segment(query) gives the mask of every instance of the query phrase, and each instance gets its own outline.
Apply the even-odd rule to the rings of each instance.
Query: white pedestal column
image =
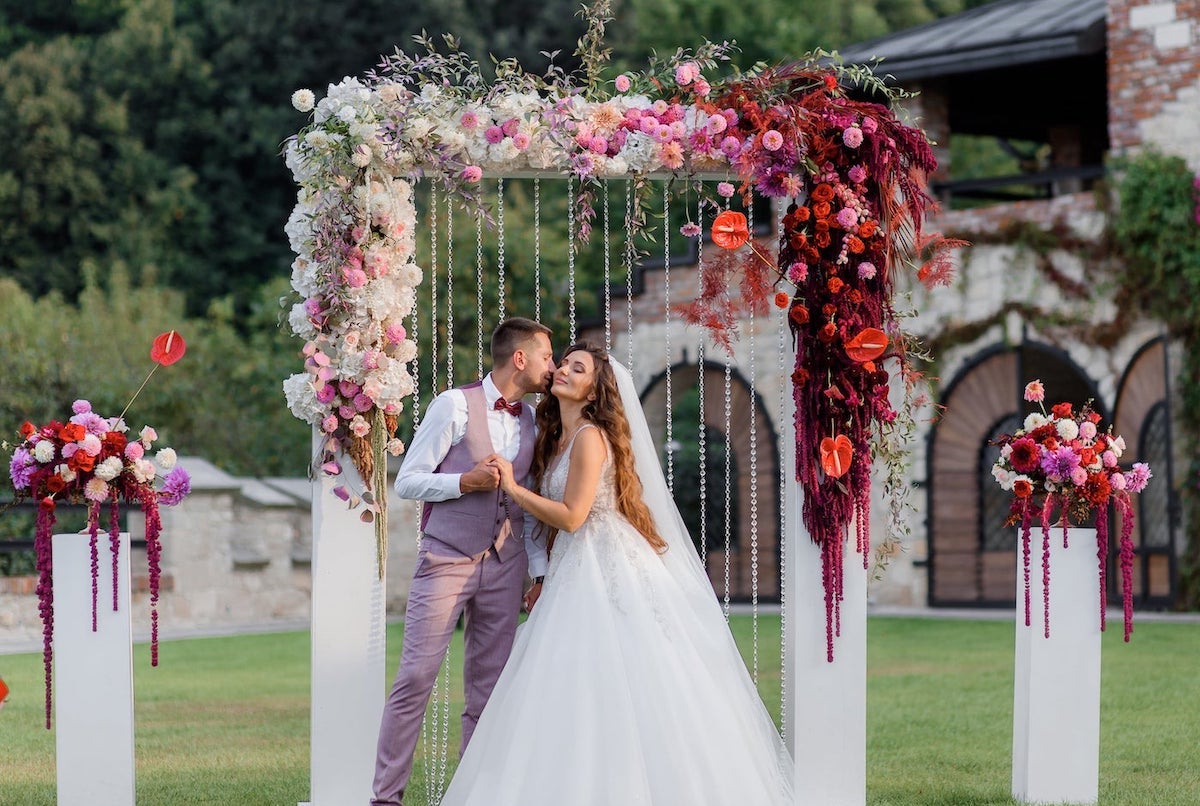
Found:
[[[371,799],[377,739],[384,699],[386,637],[384,584],[377,569],[375,527],[360,520],[361,508],[353,511],[331,491],[340,485],[350,486],[347,477],[357,481],[357,472],[348,458],[342,457],[343,474],[337,477],[320,476],[314,483],[312,510],[313,533],[312,564],[312,648],[310,801],[313,806],[343,806],[347,804],[366,804]],[[313,446],[320,446],[320,434],[315,434]]]
[[[130,534],[121,533],[118,550],[117,611],[113,611],[112,551],[107,533],[98,536],[97,629],[92,632],[92,589],[90,537],[79,534],[53,535],[54,665],[57,797],[58,804],[102,803],[111,806],[134,805],[135,801],[134,732],[132,646],[130,611]]]
[[[787,738],[795,763],[794,782],[797,806],[863,806],[866,802],[866,597],[867,573],[850,540],[844,560],[844,599],[841,605],[841,636],[835,638],[833,663],[827,660],[826,623],[820,550],[811,540],[801,521],[802,493],[790,472],[786,490],[786,598]],[[794,442],[788,438],[785,462],[794,467]]]
[[[1098,564],[1094,528],[1073,528],[1068,531],[1068,549],[1063,549],[1061,527],[1050,531],[1050,638],[1045,638],[1043,615],[1042,533],[1036,526],[1031,533],[1030,586],[1031,610],[1030,627],[1024,624],[1024,577],[1021,545],[1018,537],[1012,796],[1020,802],[1096,804],[1098,791],[1101,634],[1099,624]]]

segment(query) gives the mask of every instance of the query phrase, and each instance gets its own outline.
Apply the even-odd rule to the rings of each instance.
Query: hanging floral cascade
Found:
[[[889,361],[907,388],[917,377],[907,358],[909,338],[899,329],[892,301],[896,272],[925,254],[931,259],[915,271],[918,279],[931,287],[950,281],[950,249],[962,243],[922,233],[922,223],[933,202],[925,192],[925,177],[937,164],[923,132],[900,123],[888,105],[852,99],[844,81],[848,73],[834,64],[795,63],[729,85],[707,105],[731,124],[721,128],[722,144],[741,180],[741,190],[788,200],[775,261],[757,251],[739,258],[733,252],[705,265],[700,297],[688,308],[688,316],[728,340],[741,305],[765,315],[773,293],[775,305],[786,309],[797,350],[791,379],[795,404],[796,475],[804,495],[802,518],[812,540],[820,547],[827,622],[827,659],[833,661],[834,637],[839,635],[845,546],[852,525],[865,568],[870,551],[869,526],[871,458],[889,439],[898,414],[889,400]],[[729,210],[716,217],[711,233],[717,245],[734,251],[750,238],[744,215]],[[848,81],[865,94],[895,95],[861,68]],[[732,274],[740,275],[738,301],[731,294]]]
[[[1002,488],[1013,493],[1009,525],[1020,525],[1023,563],[1025,626],[1031,625],[1030,577],[1031,569],[1031,526],[1036,517],[1042,528],[1043,620],[1045,638],[1050,636],[1049,588],[1050,584],[1051,524],[1056,517],[1061,523],[1064,549],[1068,547],[1068,529],[1071,523],[1083,523],[1092,516],[1096,531],[1099,589],[1099,614],[1101,630],[1106,627],[1106,618],[1109,504],[1116,507],[1121,516],[1119,563],[1121,568],[1124,618],[1124,640],[1128,642],[1132,631],[1133,512],[1130,495],[1143,491],[1152,475],[1146,463],[1135,463],[1126,471],[1119,463],[1126,446],[1123,438],[1098,429],[1102,417],[1087,404],[1076,412],[1070,402],[1054,404],[1048,416],[1043,405],[1046,390],[1039,379],[1025,386],[1024,399],[1038,404],[1042,412],[1030,414],[1016,433],[1000,435],[995,442],[1002,450],[991,472]]]
[[[10,478],[14,491],[14,504],[29,499],[38,501],[35,534],[36,565],[38,573],[39,612],[43,622],[46,728],[51,728],[53,639],[54,621],[52,540],[58,501],[87,504],[92,586],[92,630],[97,630],[98,584],[98,546],[102,509],[107,515],[107,529],[112,555],[113,612],[118,611],[118,583],[119,511],[121,503],[138,505],[144,513],[151,609],[151,665],[158,666],[158,604],[160,575],[161,527],[159,507],[177,505],[190,491],[190,479],[171,447],[154,446],[159,437],[153,427],[146,426],[132,439],[123,416],[159,366],[174,364],[187,350],[183,338],[173,330],[156,337],[150,353],[155,365],[120,415],[108,419],[96,413],[88,400],[75,400],[68,422],[51,421],[40,426],[25,421],[20,430],[21,442],[15,447],[10,462]]]
[[[645,230],[646,177],[667,175],[696,191],[708,211],[722,211],[737,192],[793,200],[777,261],[753,251],[705,262],[700,294],[682,311],[687,321],[706,327],[720,344],[731,345],[741,310],[766,314],[772,297],[789,310],[796,341],[797,471],[806,495],[804,522],[824,553],[830,660],[842,593],[840,557],[850,524],[857,517],[857,546],[866,549],[869,470],[873,429],[884,432],[896,416],[887,399],[889,359],[907,384],[914,378],[890,301],[895,271],[924,255],[933,259],[917,273],[929,286],[949,281],[948,242],[922,234],[922,220],[931,203],[923,188],[926,173],[936,165],[926,137],[897,121],[890,104],[905,94],[876,79],[868,68],[843,66],[835,54],[818,52],[794,64],[718,78],[711,75],[730,58],[731,43],[710,43],[651,62],[646,70],[604,77],[609,54],[602,41],[610,3],[600,0],[582,11],[589,27],[577,50],[582,72],[568,75],[553,65],[541,76],[526,73],[513,59],[498,62],[491,82],[448,35],[441,44],[418,36],[415,56],[398,50],[363,80],[347,77],[318,102],[310,90],[297,90],[292,104],[314,118],[287,146],[287,162],[300,186],[299,203],[287,226],[297,256],[292,277],[299,299],[291,315],[292,330],[306,340],[306,370],[284,384],[292,411],[328,435],[318,465],[339,473],[335,452],[349,449],[369,487],[396,415],[414,385],[402,366],[417,354],[399,320],[410,311],[421,270],[412,262],[410,180],[425,176],[488,218],[478,184],[486,174],[557,173],[577,181],[576,238],[588,240],[596,191],[606,178],[632,179],[631,239]],[[744,216],[729,210],[718,226],[730,250],[752,243]],[[698,238],[702,228],[689,220],[681,233]]]

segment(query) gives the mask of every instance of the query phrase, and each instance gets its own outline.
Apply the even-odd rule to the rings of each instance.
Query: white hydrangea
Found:
[[[315,337],[318,332],[312,323],[306,311],[303,303],[296,303],[291,309],[288,317],[289,325],[294,334],[303,339],[307,340]]]
[[[658,149],[654,139],[639,131],[630,133],[620,151],[618,156],[625,160],[630,171],[637,173],[645,173],[657,165],[657,157]]]
[[[283,388],[288,407],[294,416],[315,426],[320,424],[327,411],[327,407],[317,400],[312,382],[312,376],[306,373],[299,373],[291,376],[283,382]]]

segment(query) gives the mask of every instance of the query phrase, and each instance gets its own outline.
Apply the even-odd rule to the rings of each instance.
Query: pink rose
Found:
[[[608,142],[603,136],[593,136],[589,141],[587,145],[590,150],[599,154],[604,154],[608,148]]]
[[[1087,481],[1088,475],[1086,469],[1081,466],[1077,466],[1071,470],[1071,481],[1076,486],[1083,486]]]
[[[335,386],[331,384],[323,384],[316,392],[316,399],[323,404],[329,404],[337,397],[337,391]]]
[[[342,419],[349,420],[356,416],[357,413],[353,406],[344,404],[338,407],[338,414]]]
[[[326,433],[332,433],[337,430],[339,422],[337,416],[330,414],[322,420],[322,430]]]
[[[387,342],[394,344],[402,342],[406,337],[406,328],[401,324],[389,324],[385,330],[384,336]]]
[[[127,443],[124,453],[125,457],[131,461],[135,461],[142,458],[144,455],[145,450],[141,443],[135,441]]]
[[[365,412],[370,410],[374,406],[374,402],[371,397],[363,393],[358,393],[353,400],[353,404],[356,410],[360,412]]]
[[[519,151],[525,150],[530,144],[530,136],[528,133],[517,131],[512,137],[513,146]]]
[[[517,131],[519,127],[519,120],[516,118],[509,118],[501,124],[501,130],[505,136],[512,137]]]
[[[347,399],[350,399],[359,392],[361,387],[353,381],[347,380],[342,380],[338,382],[338,390],[343,397]]]
[[[481,180],[482,176],[482,170],[480,167],[473,165],[468,165],[463,170],[461,175],[464,180],[468,182],[477,182]]]

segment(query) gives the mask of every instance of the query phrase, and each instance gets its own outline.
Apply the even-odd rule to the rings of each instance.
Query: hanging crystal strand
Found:
[[[725,448],[724,483],[724,504],[725,508],[724,531],[724,595],[723,600],[724,612],[727,622],[729,617],[731,596],[730,573],[732,546],[732,519],[730,486],[731,482],[732,449],[731,430],[731,398],[732,372],[731,357],[727,354],[725,359],[724,374],[724,426]]]
[[[540,257],[541,213],[540,178],[534,178],[534,273],[535,295],[535,320],[541,321],[541,272]]]
[[[700,552],[700,559],[707,575],[707,523],[705,502],[707,501],[706,442],[704,372],[705,368],[704,341],[702,337],[698,344],[697,383],[699,402],[698,445],[699,471],[699,496],[700,506],[699,510],[700,522],[699,528]]]
[[[611,220],[609,205],[609,185],[606,180],[602,185],[602,202],[604,210],[604,240],[603,263],[605,347],[610,353],[612,349],[611,304],[611,252],[610,248],[611,230]]]
[[[633,370],[634,347],[633,284],[634,265],[636,254],[634,243],[634,236],[632,180],[626,180],[625,239],[625,245],[624,256],[627,282],[626,287],[628,336],[627,343],[628,354],[627,364],[631,374]]]
[[[476,256],[477,278],[477,314],[476,318],[477,330],[477,379],[482,380],[484,373],[484,333],[485,329],[483,313],[484,295],[483,229],[483,217],[482,210],[476,212]]]
[[[787,634],[786,562],[787,510],[786,496],[788,467],[785,458],[787,454],[785,441],[788,430],[785,426],[789,385],[789,374],[787,368],[787,309],[780,309],[780,322],[777,328],[778,339],[777,343],[778,375],[780,386],[777,432],[779,436],[778,454],[780,458],[779,467],[779,530],[778,545],[780,561],[779,570],[780,630],[781,638]],[[786,640],[780,640],[781,705],[780,712],[780,731],[785,743],[787,738],[787,693],[788,689]],[[777,233],[782,231],[782,210],[777,210]]]
[[[447,275],[446,298],[446,388],[454,388],[454,369],[453,365],[454,355],[453,276],[453,200],[451,194],[446,193],[446,255]]]
[[[438,365],[439,361],[437,343],[438,321],[438,277],[437,260],[438,256],[437,241],[438,202],[436,190],[431,181],[430,186],[430,212],[429,219],[430,241],[430,317],[431,323],[429,346],[431,370],[431,388],[435,395],[438,390]],[[414,339],[418,332],[414,327]]]
[[[575,259],[576,255],[575,244],[575,209],[573,176],[569,176],[567,188],[568,236],[568,280],[569,302],[569,336],[568,343],[573,344],[576,339],[576,312]]]
[[[663,186],[663,200],[664,298],[665,340],[666,352],[665,385],[666,395],[666,423],[665,444],[667,448],[667,488],[673,495],[674,467],[673,432],[673,403],[671,369],[673,357],[670,336],[671,321],[670,282],[670,244],[669,183],[664,179]]]
[[[759,674],[758,563],[758,514],[756,400],[756,352],[757,321],[752,310],[749,315],[748,331],[750,347],[749,369],[750,403],[749,408],[750,472],[750,524],[752,631],[752,679],[757,683]],[[748,227],[752,234],[754,230],[754,208],[752,200],[748,208]]]
[[[502,177],[497,180],[497,226],[498,230],[497,259],[498,307],[497,322],[503,321],[505,317],[505,236],[504,213],[504,181]]]
[[[700,560],[707,576],[707,520],[706,516],[707,486],[707,476],[706,472],[707,456],[705,405],[705,387],[704,383],[705,367],[704,339],[703,334],[698,342],[697,353],[697,386],[699,401],[698,446],[699,470],[700,531]],[[701,238],[697,255],[697,276],[702,278],[703,268],[703,239]],[[697,205],[697,224],[703,228],[703,206],[702,201]]]

